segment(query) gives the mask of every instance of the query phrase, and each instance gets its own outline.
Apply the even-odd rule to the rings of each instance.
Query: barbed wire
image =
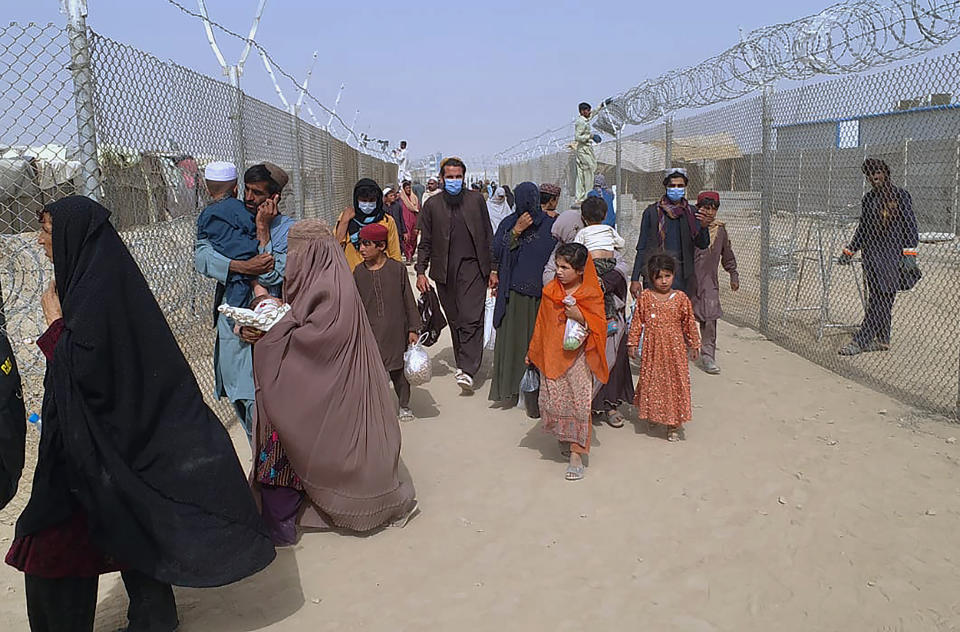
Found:
[[[293,75],[284,69],[266,49],[259,43],[212,20],[200,13],[187,8],[175,0],[167,0],[165,1],[187,15],[202,20],[207,20],[211,26],[225,34],[249,44],[268,60],[277,73],[290,81],[300,91],[302,87],[299,80]],[[347,138],[352,137],[356,144],[357,149],[373,155],[377,155],[388,160],[393,160],[386,152],[372,150],[362,141],[360,136],[351,129],[335,110],[329,108],[308,90],[303,90],[304,95],[342,125],[347,134]]]
[[[731,48],[692,67],[670,71],[656,78],[645,81],[607,100],[607,105],[598,115],[594,125],[604,133],[615,134],[627,125],[645,125],[677,110],[703,107],[739,98],[780,80],[805,80],[820,75],[850,74],[920,55],[946,43],[960,34],[960,3],[955,0],[850,0],[829,7],[817,14],[790,22],[756,29]],[[519,143],[497,154],[502,163],[543,154],[571,137],[569,124]]]

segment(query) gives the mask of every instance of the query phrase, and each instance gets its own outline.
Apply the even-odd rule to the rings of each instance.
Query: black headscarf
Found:
[[[269,564],[276,553],[259,517],[243,471],[226,430],[204,402],[192,372],[138,266],[109,221],[109,211],[86,197],[72,196],[46,206],[53,220],[52,242],[55,276],[65,324],[44,378],[43,424],[36,476],[30,501],[17,523],[18,538],[55,525],[79,509],[85,514],[93,543],[117,562],[166,583],[197,587],[223,585],[251,575]]]
[[[359,231],[366,225],[382,221],[385,215],[385,210],[383,202],[383,193],[380,187],[374,180],[367,178],[363,178],[356,183],[353,194],[353,207],[355,212],[354,218],[350,220],[347,231],[349,239],[354,246],[359,248]],[[365,214],[360,211],[358,195],[361,188],[370,188],[375,189],[377,197],[377,205],[373,213]]]

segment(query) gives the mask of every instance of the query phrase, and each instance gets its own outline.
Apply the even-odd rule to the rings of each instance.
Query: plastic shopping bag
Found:
[[[485,301],[483,342],[483,350],[493,351],[495,346],[496,330],[493,323],[494,317],[494,313],[496,302],[496,295],[488,295]]]
[[[528,366],[521,379],[520,386],[519,402],[526,410],[528,417],[535,418],[540,418],[539,400],[540,380],[539,373],[536,368],[532,366]]]
[[[423,325],[421,332],[421,342],[423,346],[428,347],[436,343],[440,336],[441,332],[448,324],[441,310],[441,306],[435,289],[431,286],[426,293],[423,293],[418,300],[418,307]]]
[[[571,351],[578,349],[586,339],[588,335],[588,330],[578,322],[572,319],[567,319],[565,329],[563,341],[562,345],[564,350]]]
[[[432,376],[432,367],[431,360],[422,343],[424,338],[421,335],[421,339],[409,346],[407,350],[404,354],[404,374],[411,386],[417,386],[428,383]]]

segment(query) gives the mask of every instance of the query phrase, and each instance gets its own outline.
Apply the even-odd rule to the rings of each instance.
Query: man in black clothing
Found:
[[[482,358],[484,305],[487,287],[496,288],[496,275],[491,275],[491,254],[492,228],[486,203],[479,192],[464,190],[465,165],[460,159],[451,157],[443,161],[440,174],[443,180],[443,193],[430,198],[421,211],[417,222],[421,232],[416,266],[418,291],[426,293],[430,284],[427,275],[428,265],[430,278],[436,282],[438,295],[450,326],[457,369],[456,380],[464,394],[473,394],[474,377],[479,370]]]
[[[662,253],[672,256],[679,263],[672,288],[684,291],[694,282],[694,248],[705,249],[709,247],[709,230],[701,226],[695,215],[695,209],[687,202],[686,193],[688,178],[685,168],[673,168],[666,171],[663,181],[666,193],[660,200],[646,208],[642,217],[641,228],[630,286],[631,294],[637,299],[643,288],[640,278],[645,276],[647,259],[652,255]]]

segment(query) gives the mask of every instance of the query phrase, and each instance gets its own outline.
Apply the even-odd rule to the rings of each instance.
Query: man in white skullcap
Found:
[[[439,181],[437,177],[431,176],[427,182],[427,187],[423,194],[421,202],[421,209],[426,202],[426,201],[437,194],[441,193],[441,189],[439,187]]]

